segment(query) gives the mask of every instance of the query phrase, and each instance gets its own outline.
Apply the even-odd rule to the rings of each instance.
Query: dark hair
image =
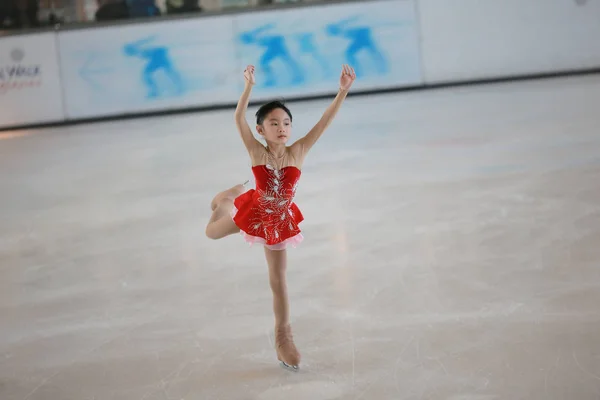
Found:
[[[274,110],[279,108],[285,111],[288,115],[291,121],[292,117],[290,110],[285,106],[284,101],[276,100],[262,105],[256,113],[257,124],[260,125],[263,123],[266,116]]]

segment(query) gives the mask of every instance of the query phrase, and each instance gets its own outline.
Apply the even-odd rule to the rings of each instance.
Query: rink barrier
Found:
[[[328,97],[336,93],[341,63],[352,64],[359,75],[352,93],[375,93],[477,82],[512,80],[519,77],[552,76],[565,73],[594,72],[600,68],[600,49],[593,46],[593,37],[600,37],[600,26],[589,15],[600,10],[598,2],[590,2],[583,6],[560,0],[548,0],[544,7],[533,8],[515,0],[491,3],[472,0],[457,0],[450,5],[446,0],[371,0],[308,4],[303,6],[282,6],[243,12],[96,25],[0,37],[0,129],[91,121],[205,109],[216,109],[235,106],[243,87],[242,70],[247,63],[257,65],[257,84],[253,90],[252,104],[276,97],[294,100]],[[522,14],[525,21],[532,12],[545,16],[546,22],[525,23],[514,16]],[[508,28],[515,40],[507,42],[505,35]]]

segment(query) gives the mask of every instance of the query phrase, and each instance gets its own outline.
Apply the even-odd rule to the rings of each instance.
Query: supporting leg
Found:
[[[273,295],[273,307],[275,318],[275,326],[284,326],[289,324],[289,307],[286,278],[287,258],[287,251],[285,250],[278,251],[270,250],[265,247],[265,254],[269,269],[269,276],[270,284]]]
[[[273,307],[275,318],[275,342],[277,355],[283,366],[294,370],[298,370],[301,356],[295,346],[289,322],[289,306],[286,279],[287,255],[286,250],[277,251],[271,250],[265,247],[265,253],[269,269],[269,274],[270,284],[273,294]]]

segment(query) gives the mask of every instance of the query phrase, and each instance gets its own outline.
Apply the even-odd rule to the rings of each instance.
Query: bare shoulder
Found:
[[[253,148],[249,152],[250,159],[253,166],[257,165],[261,165],[265,163],[266,161],[267,151],[265,147],[261,144],[259,142],[258,145]]]
[[[288,147],[290,154],[294,160],[295,166],[301,169],[305,159],[306,155],[306,146],[304,146],[303,141],[300,139]]]

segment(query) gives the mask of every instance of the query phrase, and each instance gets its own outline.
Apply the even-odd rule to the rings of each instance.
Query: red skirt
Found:
[[[264,201],[255,189],[251,189],[234,199],[234,207],[231,215],[235,224],[239,227],[244,238],[249,244],[259,243],[272,250],[283,250],[289,245],[295,247],[304,240],[298,225],[304,218],[295,202],[288,203],[284,200],[274,201]]]

